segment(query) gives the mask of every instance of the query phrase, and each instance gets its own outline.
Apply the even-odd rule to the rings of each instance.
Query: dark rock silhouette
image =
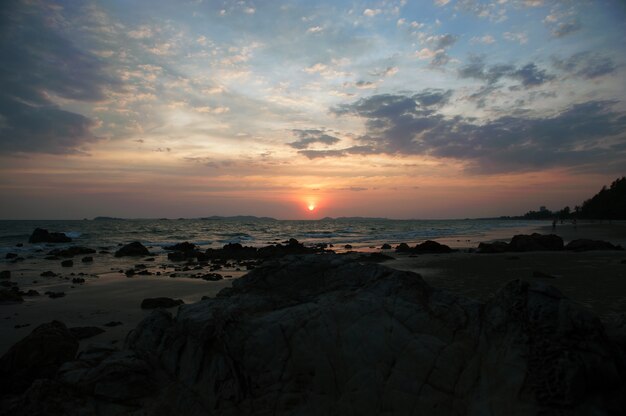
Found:
[[[148,249],[139,242],[133,242],[125,245],[115,252],[115,257],[134,256],[146,256],[150,255]]]
[[[51,233],[46,229],[36,228],[33,232],[29,238],[29,243],[65,243],[73,241],[70,237],[68,237],[63,233],[59,233],[55,232]]]
[[[519,234],[513,237],[510,243],[501,242],[487,243],[479,243],[477,252],[481,253],[523,252],[538,251],[556,251],[563,250],[564,246],[562,238],[553,234],[545,235],[534,233],[530,235]]]
[[[566,250],[577,251],[607,250],[624,250],[620,245],[614,245],[609,242],[599,240],[583,239],[579,239],[569,242],[565,247]]]
[[[54,321],[36,327],[30,334],[10,348],[0,359],[0,392],[20,393],[26,390],[36,379],[53,377],[58,369],[63,363],[73,359],[77,351],[79,344],[77,340],[62,322]]]
[[[72,267],[73,265],[73,260],[65,260],[61,262],[61,266],[64,267]]]
[[[184,303],[181,299],[174,299],[166,297],[159,297],[157,298],[147,298],[142,301],[141,306],[142,309],[169,308],[178,306]]]
[[[617,336],[624,331],[617,325],[610,337],[599,320],[543,282],[511,281],[484,304],[428,286],[417,274],[375,265],[363,265],[343,255],[291,256],[267,262],[212,298],[180,307],[175,318],[164,309],[156,309],[129,334],[123,351],[92,349],[62,367],[53,379],[35,382],[26,393],[12,398],[4,407],[11,415],[42,414],[80,414],[291,415],[346,414],[387,415],[424,414],[448,415],[623,414],[626,407],[626,353]]]
[[[425,242],[418,244],[414,247],[410,247],[407,243],[400,243],[396,248],[396,252],[403,253],[427,254],[430,253],[449,253],[454,251],[449,246],[430,240],[425,241]]]
[[[11,272],[8,270],[2,270],[4,271],[0,271],[0,279],[9,279],[11,276]]]

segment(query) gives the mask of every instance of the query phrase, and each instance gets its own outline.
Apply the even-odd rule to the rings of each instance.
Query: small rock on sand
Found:
[[[159,297],[157,298],[147,298],[142,301],[141,306],[142,309],[169,308],[177,306],[185,303],[180,299],[174,299],[166,297]]]

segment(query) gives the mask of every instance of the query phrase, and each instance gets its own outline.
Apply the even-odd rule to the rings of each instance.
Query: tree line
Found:
[[[558,211],[543,210],[537,211],[530,211],[520,217],[513,217],[517,219],[545,219],[545,220],[558,218],[563,220],[572,219],[622,220],[626,220],[626,177],[621,177],[612,182],[610,187],[605,186],[595,195],[591,198],[586,200],[580,205],[575,206],[573,210],[568,206]]]

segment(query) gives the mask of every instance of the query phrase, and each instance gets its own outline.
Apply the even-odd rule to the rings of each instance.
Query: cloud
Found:
[[[545,69],[540,69],[536,64],[530,63],[518,68],[510,64],[500,64],[487,66],[483,56],[473,56],[469,58],[469,63],[461,67],[458,72],[459,77],[464,78],[472,78],[482,80],[490,84],[494,84],[504,77],[521,81],[522,87],[529,88],[539,86],[556,78],[554,75],[547,73]]]
[[[420,50],[415,52],[415,56],[419,59],[424,60],[430,60],[430,67],[439,67],[444,66],[451,60],[447,53],[447,49],[454,45],[458,39],[458,36],[450,34],[443,34],[441,35],[422,36],[420,40],[422,43],[430,46],[425,47]]]
[[[585,51],[573,55],[566,59],[562,59],[558,57],[553,57],[552,62],[554,67],[562,71],[572,75],[587,79],[593,79],[616,72],[617,66],[612,58]]]
[[[576,32],[582,28],[582,24],[577,20],[572,21],[560,23],[552,30],[552,35],[558,38],[563,37]]]
[[[495,40],[493,36],[489,35],[485,35],[481,37],[474,37],[470,39],[470,43],[475,44],[479,43],[486,44],[491,44],[495,43]]]
[[[105,99],[107,90],[121,87],[120,81],[112,76],[106,64],[97,56],[80,49],[72,42],[59,34],[48,9],[37,3],[21,3],[11,2],[0,5],[0,20],[3,26],[0,41],[0,121],[1,152],[27,152],[72,153],[78,152],[81,145],[97,139],[90,130],[97,126],[96,122],[74,112],[62,110],[54,101],[54,97],[82,102],[93,102]]]
[[[380,9],[368,9],[370,8],[363,10],[363,15],[369,17],[373,17],[381,13],[383,11]]]
[[[504,32],[503,34],[503,38],[509,41],[514,41],[519,43],[520,44],[526,44],[528,41],[528,34],[524,32]]]
[[[423,97],[431,97],[438,94],[428,91],[410,95],[376,95],[333,109],[334,113],[340,116],[348,114],[364,118],[367,133],[358,139],[364,150],[361,154],[376,154],[421,155],[439,158],[452,158],[464,162],[468,171],[475,173],[494,173],[524,171],[557,167],[580,169],[606,164],[623,170],[626,150],[619,147],[626,137],[626,114],[614,111],[615,101],[592,101],[576,104],[558,113],[543,117],[519,116],[505,116],[478,124],[474,120],[459,116],[445,117],[436,110],[446,100],[442,98],[423,101]],[[351,148],[330,150],[325,153],[308,153],[307,158],[353,155]]]
[[[323,130],[316,129],[312,129],[304,130],[296,129],[292,131],[297,138],[299,139],[295,142],[289,143],[290,146],[297,149],[307,149],[311,144],[318,143],[325,145],[332,145],[337,143],[341,140],[336,137],[329,135]]]

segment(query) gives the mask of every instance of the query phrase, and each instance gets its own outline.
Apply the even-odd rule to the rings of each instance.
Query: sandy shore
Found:
[[[431,254],[415,256],[396,255],[396,260],[389,261],[384,264],[396,269],[413,271],[420,274],[429,284],[477,299],[484,299],[492,295],[507,282],[514,279],[541,280],[560,289],[565,295],[588,308],[602,318],[609,319],[617,314],[626,312],[626,251],[558,252],[544,252],[485,254],[462,252],[447,254]],[[607,241],[626,247],[626,222],[600,223],[558,224],[554,230],[548,222],[538,222],[537,228],[528,232],[559,235],[566,242],[581,238]],[[510,241],[511,235],[507,236],[501,235],[496,237],[492,236],[487,241]],[[532,277],[535,271],[547,274],[555,278],[542,278]]]

